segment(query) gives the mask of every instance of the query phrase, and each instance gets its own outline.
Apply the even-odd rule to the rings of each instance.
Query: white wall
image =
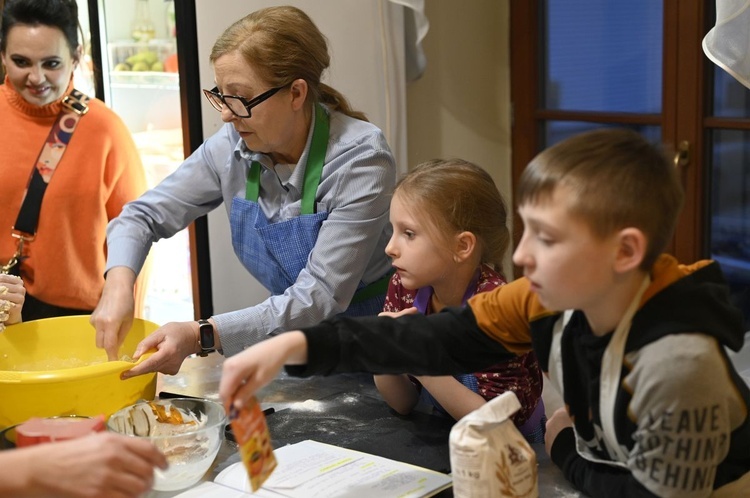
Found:
[[[510,215],[513,211],[511,180],[511,137],[509,31],[509,2],[493,0],[441,0],[425,2],[425,11],[431,27],[423,43],[427,64],[423,78],[407,86],[407,121],[408,159],[410,167],[431,158],[460,158],[474,162],[490,172],[506,202]],[[505,274],[512,275],[512,266],[508,255]]]
[[[438,156],[445,157],[457,156],[477,163],[490,171],[498,185],[510,197],[510,79],[508,2],[480,0],[441,0],[437,2],[426,2],[425,11],[430,23],[430,29],[423,43],[427,61],[426,71],[421,79],[407,86],[407,109],[408,155],[410,165]]]

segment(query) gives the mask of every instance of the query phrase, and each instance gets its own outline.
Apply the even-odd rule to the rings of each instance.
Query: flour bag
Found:
[[[458,498],[538,498],[537,463],[534,451],[514,424],[511,417],[521,406],[514,392],[509,391],[488,402],[480,408],[468,414],[456,423],[450,433],[450,457],[453,481],[453,497]]]

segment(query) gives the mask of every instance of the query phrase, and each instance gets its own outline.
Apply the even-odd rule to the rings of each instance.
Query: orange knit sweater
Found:
[[[82,117],[46,190],[42,203],[36,239],[25,244],[21,271],[28,293],[41,300],[62,307],[89,310],[95,309],[103,287],[106,252],[106,227],[108,222],[119,214],[124,204],[144,193],[146,186],[143,165],[131,135],[122,120],[101,101],[92,98],[89,113]],[[6,77],[5,84],[0,86],[0,244],[0,263],[5,264],[15,252],[17,240],[11,237],[11,228],[15,223],[30,174],[45,140],[61,108],[60,100],[42,107],[29,104],[15,90]]]

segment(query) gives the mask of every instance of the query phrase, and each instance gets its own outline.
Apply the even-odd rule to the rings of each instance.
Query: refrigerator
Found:
[[[426,30],[426,22],[420,9],[421,0],[290,0],[283,2],[264,0],[87,0],[78,0],[92,66],[96,94],[121,116],[131,131],[142,156],[150,187],[155,185],[178,166],[182,160],[222,125],[220,116],[203,97],[201,89],[214,87],[214,76],[208,60],[213,43],[222,31],[236,20],[259,8],[280,4],[294,5],[306,11],[328,39],[333,63],[322,80],[343,93],[357,109],[364,111],[370,120],[384,131],[401,171],[406,172],[406,101],[407,58],[413,61],[414,35],[414,21],[420,21],[421,38]],[[160,323],[201,318],[254,305],[266,299],[269,294],[243,267],[233,253],[225,206],[221,206],[182,232],[155,245],[150,256],[144,318]]]
[[[148,188],[152,187],[177,168],[185,156],[183,129],[186,124],[183,119],[175,21],[175,4],[173,0],[78,0],[80,22],[84,33],[84,63],[75,77],[76,85],[101,99],[121,117],[131,132],[144,166]],[[156,243],[151,251],[143,273],[145,289],[142,317],[157,323],[192,320],[196,314],[194,290],[194,253],[190,241],[192,228]]]

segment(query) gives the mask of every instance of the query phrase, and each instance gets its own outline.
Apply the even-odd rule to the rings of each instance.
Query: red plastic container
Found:
[[[16,446],[20,448],[47,442],[68,440],[78,438],[96,432],[105,431],[105,420],[104,416],[90,417],[63,417],[41,418],[32,418],[16,427]]]

